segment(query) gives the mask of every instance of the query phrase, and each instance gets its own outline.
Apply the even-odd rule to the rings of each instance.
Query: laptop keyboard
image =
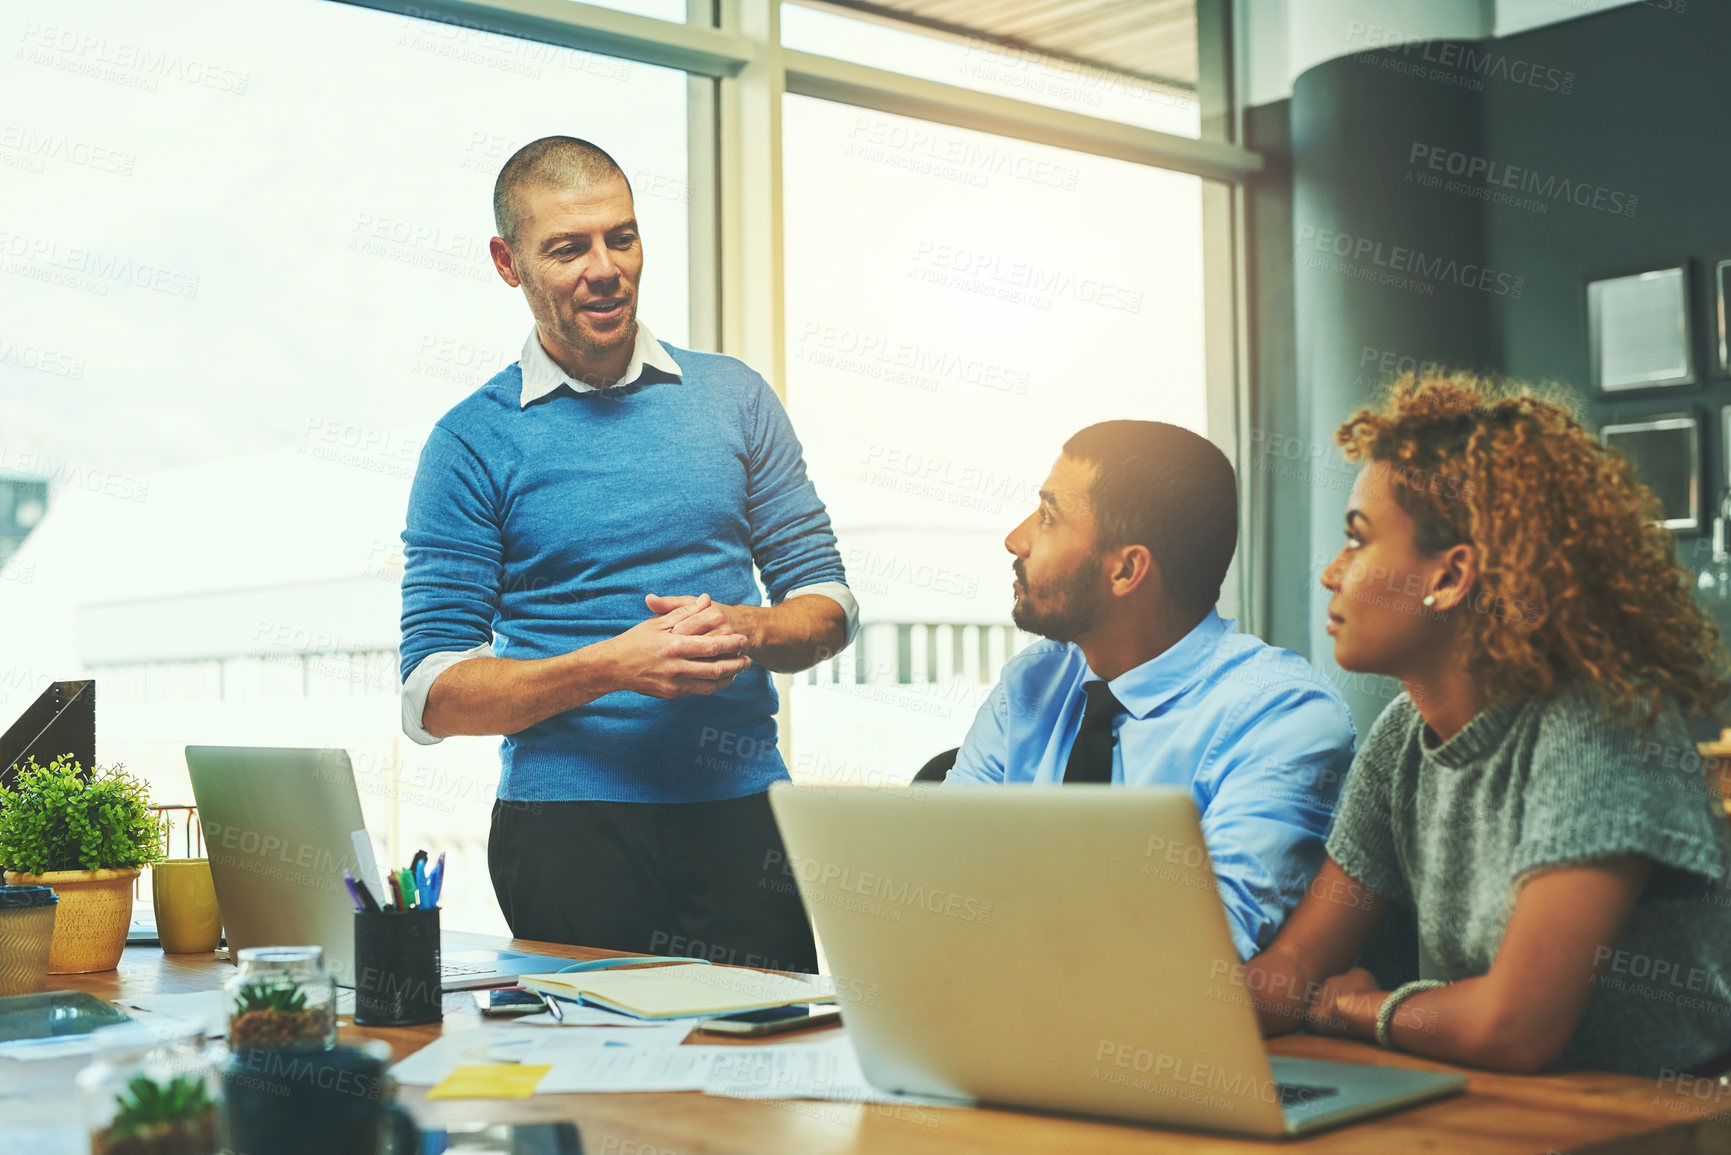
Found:
[[[1339,1094],[1339,1088],[1331,1086],[1277,1083],[1276,1086],[1280,1096],[1280,1104],[1282,1108],[1300,1106]]]
[[[467,964],[442,964],[440,968],[441,979],[459,978],[477,975],[497,973],[498,968],[495,964],[486,966]]]

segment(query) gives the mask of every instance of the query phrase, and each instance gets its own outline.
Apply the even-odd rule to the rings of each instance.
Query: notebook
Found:
[[[524,987],[568,999],[579,999],[642,1019],[666,1019],[699,1016],[710,1017],[791,1005],[834,1001],[834,995],[809,981],[740,968],[696,964],[654,967],[627,971],[583,973],[555,973],[519,976],[518,982]]]

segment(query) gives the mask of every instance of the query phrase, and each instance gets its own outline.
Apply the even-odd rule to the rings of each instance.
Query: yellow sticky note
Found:
[[[488,1064],[459,1067],[440,1083],[430,1089],[425,1096],[429,1100],[456,1099],[525,1099],[532,1096],[538,1083],[552,1069],[549,1065]]]

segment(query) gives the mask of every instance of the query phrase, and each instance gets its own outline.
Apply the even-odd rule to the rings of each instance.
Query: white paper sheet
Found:
[[[96,1049],[95,1044],[89,1041],[88,1036],[78,1036],[60,1040],[26,1044],[11,1043],[0,1047],[0,1059],[18,1062],[45,1062],[78,1056],[94,1056]]]
[[[228,1006],[224,990],[214,990],[180,993],[157,993],[118,997],[113,1000],[118,1005],[201,1025],[207,1037],[226,1035]]]
[[[202,1025],[207,1036],[218,1037],[226,1034],[229,1008],[225,990],[216,989],[205,991],[164,994],[157,993],[118,997],[113,1000],[117,1005]],[[355,992],[350,988],[339,988],[336,993],[336,1010],[339,1015],[354,1014]]]
[[[351,832],[351,843],[356,854],[357,864],[356,877],[364,883],[375,901],[382,907],[390,893],[383,872],[377,864],[372,840],[368,831],[362,829]]]
[[[680,1046],[692,1029],[688,1022],[643,1027],[621,1028],[593,1027],[578,1030],[555,1032],[534,1032],[518,1061],[531,1064],[556,1062],[559,1057],[597,1047],[638,1047],[652,1049],[665,1049]]]
[[[0,1128],[0,1155],[88,1155],[90,1148],[90,1136],[83,1126],[64,1125],[52,1127],[26,1127],[9,1123]]]
[[[690,1027],[683,1024],[659,1024],[650,1029],[634,1028],[617,1030],[601,1028],[567,1032],[523,1032],[494,1027],[450,1031],[395,1065],[391,1073],[403,1085],[432,1085],[441,1082],[459,1066],[499,1063],[556,1063],[591,1052],[624,1052],[630,1050],[661,1053],[679,1046]],[[544,1083],[538,1090],[548,1090]]]
[[[442,1082],[456,1067],[514,1060],[514,1055],[532,1043],[535,1039],[527,1034],[510,1036],[494,1030],[457,1030],[444,1034],[391,1068],[391,1073],[399,1083],[407,1085],[431,1085]]]
[[[537,1088],[537,1093],[693,1091],[702,1090],[716,1052],[727,1048],[682,1046],[664,1049],[633,1047],[605,1047],[591,1048],[559,1057]]]
[[[735,1098],[810,1099],[849,1102],[906,1103],[958,1106],[960,1101],[891,1093],[875,1088],[865,1077],[849,1040],[844,1036],[818,1043],[752,1047],[718,1048],[702,1090],[708,1094]]]

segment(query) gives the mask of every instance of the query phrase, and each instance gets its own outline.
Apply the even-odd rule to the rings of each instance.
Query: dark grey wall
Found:
[[[1686,257],[1693,261],[1695,352],[1699,384],[1691,388],[1619,396],[1612,402],[1586,397],[1588,416],[1594,421],[1694,407],[1704,422],[1707,478],[1722,478],[1724,454],[1718,431],[1718,407],[1731,402],[1731,380],[1713,376],[1714,297],[1710,259],[1731,251],[1731,151],[1724,138],[1731,124],[1731,90],[1724,85],[1731,42],[1731,3],[1689,5],[1680,13],[1637,5],[1508,39],[1512,50],[1568,63],[1578,78],[1565,101],[1547,101],[1527,90],[1495,91],[1486,99],[1484,145],[1487,156],[1531,171],[1534,184],[1569,182],[1573,198],[1548,197],[1544,213],[1514,205],[1487,211],[1487,244],[1497,260],[1528,271],[1531,293],[1499,309],[1493,319],[1504,367],[1517,378],[1587,384],[1588,362],[1583,285],[1587,280]],[[1702,562],[1706,537],[1681,542],[1685,559]],[[1710,509],[1724,485],[1715,480],[1703,492]]]
[[[1559,101],[1530,90],[1500,89],[1486,94],[1483,139],[1486,157],[1531,171],[1530,184],[1554,189],[1542,213],[1521,205],[1491,206],[1486,212],[1486,243],[1494,261],[1525,271],[1530,289],[1520,301],[1500,302],[1491,319],[1503,368],[1516,379],[1565,382],[1579,390],[1588,420],[1597,426],[1613,419],[1689,409],[1703,422],[1703,517],[1710,518],[1724,489],[1726,450],[1720,434],[1719,407],[1731,403],[1731,380],[1714,375],[1715,294],[1711,282],[1711,259],[1731,252],[1731,151],[1724,139],[1731,116],[1726,57],[1731,48],[1731,3],[1670,6],[1634,5],[1505,40],[1508,50],[1568,68],[1577,75],[1571,94]],[[1588,350],[1584,288],[1586,281],[1681,259],[1690,259],[1693,279],[1692,318],[1697,385],[1598,399],[1588,391]],[[1679,538],[1679,556],[1697,570],[1710,563],[1710,534]],[[1725,602],[1707,604],[1724,630],[1731,625]],[[1696,737],[1710,736],[1716,727],[1697,721]]]
[[[1292,427],[1266,430],[1258,460],[1277,485],[1304,491],[1309,517],[1280,523],[1271,598],[1280,608],[1274,620],[1344,689],[1362,733],[1397,689],[1391,682],[1345,674],[1335,667],[1325,625],[1327,593],[1317,584],[1322,568],[1343,543],[1343,517],[1355,469],[1346,463],[1332,441],[1336,427],[1375,392],[1390,370],[1432,362],[1471,366],[1490,364],[1488,309],[1498,281],[1485,290],[1484,205],[1472,198],[1437,196],[1410,178],[1413,142],[1447,137],[1476,143],[1482,109],[1476,92],[1383,65],[1399,54],[1376,53],[1328,62],[1299,78],[1291,102],[1296,415]],[[1304,615],[1297,630],[1287,620],[1296,611]]]
[[[1290,105],[1291,222],[1294,362],[1289,384],[1273,363],[1253,366],[1263,393],[1254,410],[1265,431],[1256,461],[1272,487],[1270,638],[1301,651],[1344,684],[1362,732],[1387,699],[1389,689],[1333,672],[1315,563],[1336,550],[1350,472],[1330,450],[1333,428],[1376,391],[1387,369],[1437,362],[1584,388],[1587,379],[1584,280],[1683,257],[1695,258],[1696,355],[1703,383],[1687,390],[1586,402],[1588,420],[1696,406],[1704,421],[1708,478],[1722,476],[1717,407],[1731,403],[1731,380],[1712,378],[1710,256],[1731,252],[1731,150],[1723,142],[1731,111],[1725,60],[1731,49],[1731,3],[1626,7],[1491,42],[1410,46],[1326,62],[1298,79]],[[1278,260],[1272,237],[1258,236],[1252,272]],[[1684,559],[1704,563],[1704,539],[1681,542]],[[1268,122],[1288,110],[1279,105],[1261,111],[1260,133],[1278,139]],[[1282,313],[1258,286],[1252,297],[1271,318]],[[1272,354],[1280,342],[1259,332],[1255,349]],[[1299,472],[1290,437],[1313,467]],[[1711,507],[1724,484],[1712,481],[1704,491]]]

